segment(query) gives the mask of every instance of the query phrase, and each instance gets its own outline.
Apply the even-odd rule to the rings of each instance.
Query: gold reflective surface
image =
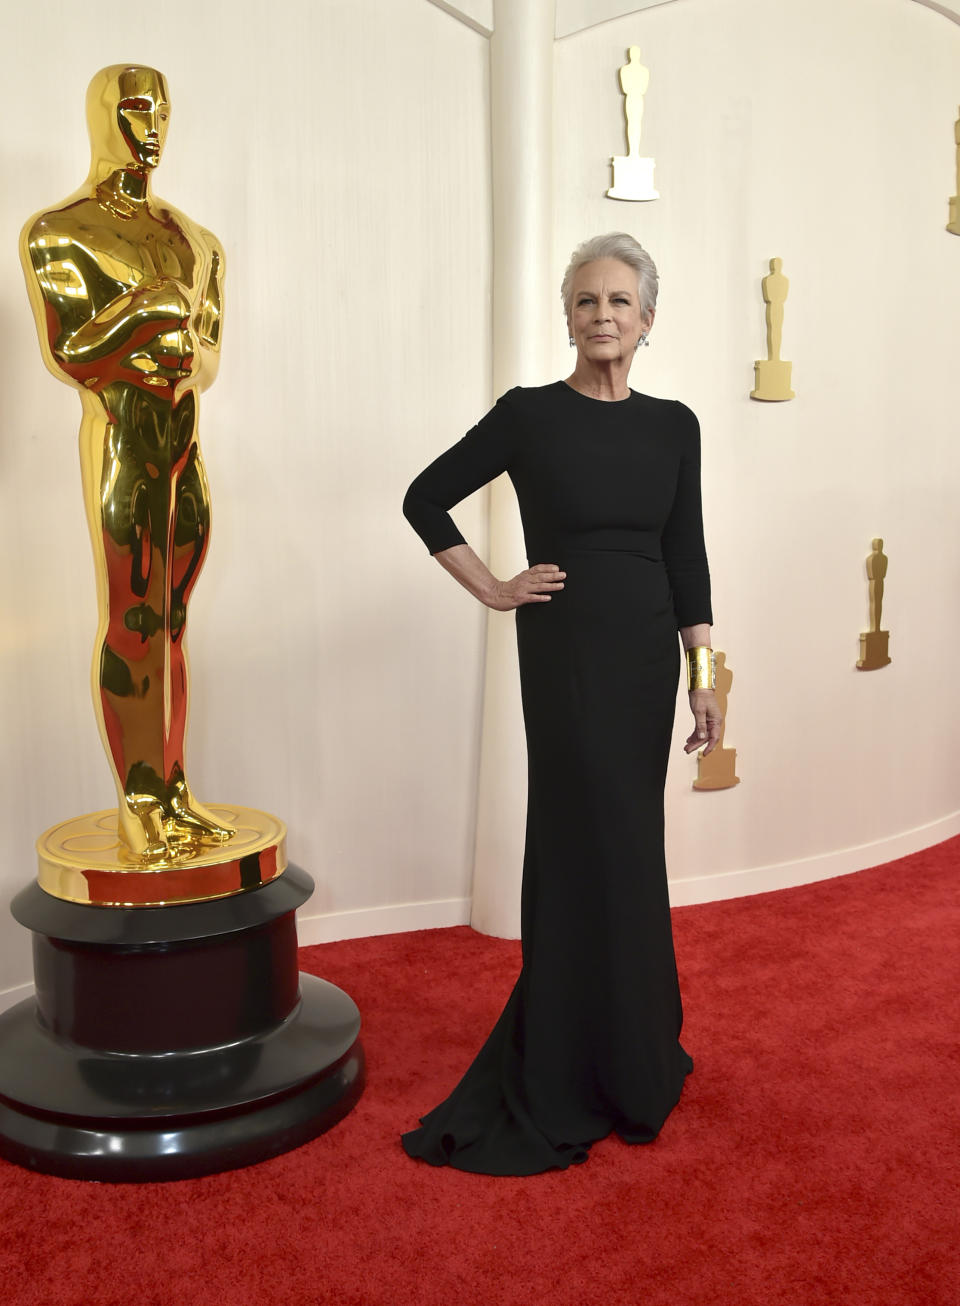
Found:
[[[190,850],[147,867],[120,842],[116,811],[98,812],[58,824],[43,834],[37,841],[40,887],[59,899],[106,906],[155,906],[215,899],[257,887],[281,875],[287,865],[285,825],[270,814],[243,807],[214,806],[212,810],[217,820],[235,830],[228,847]]]
[[[164,76],[152,68],[116,64],[96,74],[86,94],[92,157],[87,182],[62,203],[31,218],[21,234],[20,252],[45,364],[55,377],[78,390],[82,409],[79,441],[83,488],[96,568],[99,616],[92,675],[95,712],[117,789],[120,844],[144,868],[179,866],[189,857],[199,862],[236,836],[230,821],[197,802],[187,783],[184,752],[189,680],[184,642],[187,606],[208,549],[211,500],[198,440],[198,393],[214,381],[219,361],[224,253],[216,237],[152,193],[151,178],[163,151],[171,107]]]
[[[686,657],[687,687],[688,691],[699,689],[716,690],[716,678],[717,656],[709,646],[696,646],[686,650]]]

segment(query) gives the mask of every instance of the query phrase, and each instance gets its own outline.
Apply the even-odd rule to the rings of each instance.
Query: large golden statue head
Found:
[[[166,81],[160,72],[152,68],[127,64],[107,66],[94,76],[87,91],[86,108],[94,171],[119,168],[148,174],[159,163],[166,136],[170,107]]]

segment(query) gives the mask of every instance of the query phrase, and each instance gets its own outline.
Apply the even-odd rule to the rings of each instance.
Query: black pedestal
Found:
[[[326,1130],[349,1111],[362,1092],[364,1060],[358,1037],[361,1017],[352,999],[330,983],[298,972],[295,910],[312,893],[313,883],[302,869],[290,865],[283,875],[260,888],[220,900],[186,905],[135,909],[80,905],[55,899],[34,884],[17,895],[11,909],[17,921],[33,931],[36,995],[0,1015],[0,1156],[38,1171],[74,1178],[119,1181],[151,1181],[192,1177],[247,1165],[293,1148]]]

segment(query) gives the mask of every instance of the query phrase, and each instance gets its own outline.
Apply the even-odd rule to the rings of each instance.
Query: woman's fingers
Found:
[[[537,587],[562,588],[566,573],[553,564],[539,564],[520,574],[530,578]]]
[[[563,590],[566,573],[555,564],[536,564],[507,581],[495,581],[494,599],[484,601],[497,610],[506,611],[528,603],[550,601],[553,592]]]
[[[684,751],[690,753],[702,748],[704,757],[716,748],[720,740],[723,721],[714,692],[706,689],[690,691],[690,704],[694,717],[695,725],[684,746]]]
[[[563,590],[566,575],[556,564],[537,564],[518,575],[511,583],[517,603],[549,601],[552,592]]]
[[[692,704],[692,708],[695,720],[695,726],[694,735],[702,742],[706,742],[708,737],[707,716],[707,705],[697,696]]]

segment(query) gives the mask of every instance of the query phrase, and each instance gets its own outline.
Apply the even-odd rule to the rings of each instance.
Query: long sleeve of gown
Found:
[[[404,514],[432,555],[466,541],[450,515],[449,509],[509,468],[514,448],[514,429],[509,409],[508,396],[504,396],[459,442],[442,454],[415,478],[407,491],[403,505]]]
[[[701,466],[699,422],[692,411],[678,403],[680,414],[678,424],[684,444],[674,501],[661,535],[662,554],[670,582],[678,628],[703,623],[712,624],[710,579],[703,532],[700,475]]]

